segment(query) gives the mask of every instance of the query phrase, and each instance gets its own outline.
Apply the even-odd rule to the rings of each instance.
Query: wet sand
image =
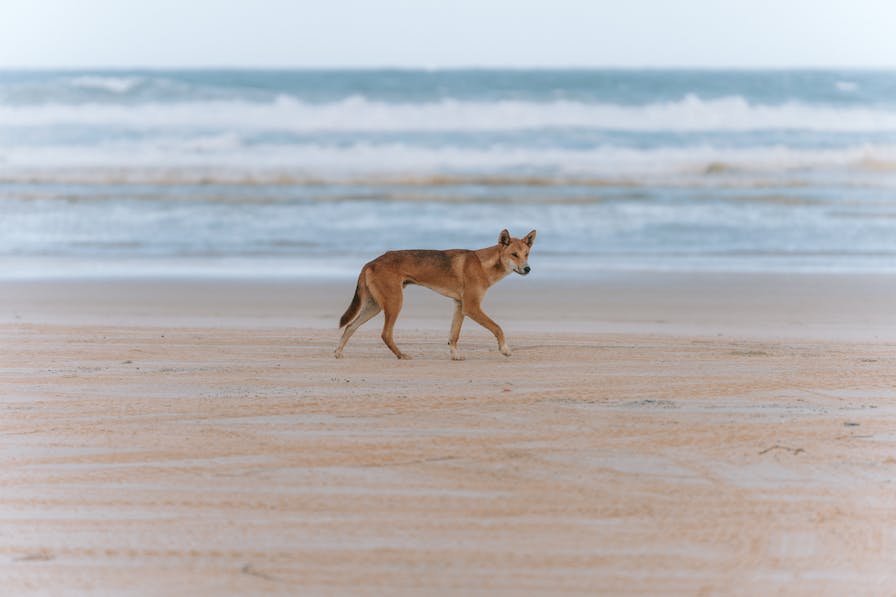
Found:
[[[0,587],[7,594],[399,594],[892,594],[896,589],[896,301],[896,282],[875,276],[767,276],[621,274],[575,284],[514,278],[490,291],[485,310],[503,325],[515,355],[503,358],[486,332],[467,320],[460,340],[466,362],[447,359],[451,302],[416,288],[409,293],[395,339],[415,360],[395,361],[378,337],[379,317],[355,335],[342,360],[333,359],[336,320],[351,298],[352,282],[176,281],[57,281],[0,283],[0,455]]]

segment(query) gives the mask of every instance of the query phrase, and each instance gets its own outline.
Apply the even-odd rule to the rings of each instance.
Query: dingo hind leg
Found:
[[[383,341],[398,359],[411,359],[411,355],[401,352],[394,341],[393,334],[394,326],[403,305],[403,292],[401,279],[391,278],[386,280],[378,279],[371,281],[369,289],[375,300],[381,305],[384,312],[384,323],[381,336]]]
[[[337,348],[334,353],[335,358],[342,358],[344,347],[350,338],[361,326],[379,313],[383,309],[369,296],[362,307],[358,315],[345,329],[342,335]]]
[[[380,312],[381,308],[370,291],[367,283],[368,269],[365,265],[359,276],[355,292],[350,305],[340,320],[340,328],[345,327],[334,355],[337,358],[341,358],[346,344],[356,330]]]

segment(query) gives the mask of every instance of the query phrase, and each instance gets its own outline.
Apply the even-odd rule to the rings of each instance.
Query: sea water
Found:
[[[0,71],[0,277],[39,277],[65,275],[348,276],[377,254],[395,248],[475,248],[494,244],[502,227],[518,236],[539,230],[530,265],[542,275],[585,276],[608,270],[811,271],[896,271],[896,72],[852,71],[412,70],[200,70],[178,71]]]

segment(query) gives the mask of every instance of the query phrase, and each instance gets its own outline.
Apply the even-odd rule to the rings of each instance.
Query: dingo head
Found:
[[[536,235],[536,231],[532,230],[522,239],[511,238],[508,231],[504,228],[499,235],[499,247],[501,254],[501,261],[507,270],[512,270],[521,275],[527,275],[531,270],[528,264],[528,256]]]

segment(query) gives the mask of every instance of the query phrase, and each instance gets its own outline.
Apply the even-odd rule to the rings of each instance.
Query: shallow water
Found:
[[[519,236],[536,227],[539,234],[532,265],[558,276],[612,269],[760,271],[894,271],[896,260],[896,72],[855,71],[460,71],[141,71],[0,73],[0,259],[5,277],[125,275],[347,276],[375,255],[392,248],[475,248],[492,244],[504,226]]]

